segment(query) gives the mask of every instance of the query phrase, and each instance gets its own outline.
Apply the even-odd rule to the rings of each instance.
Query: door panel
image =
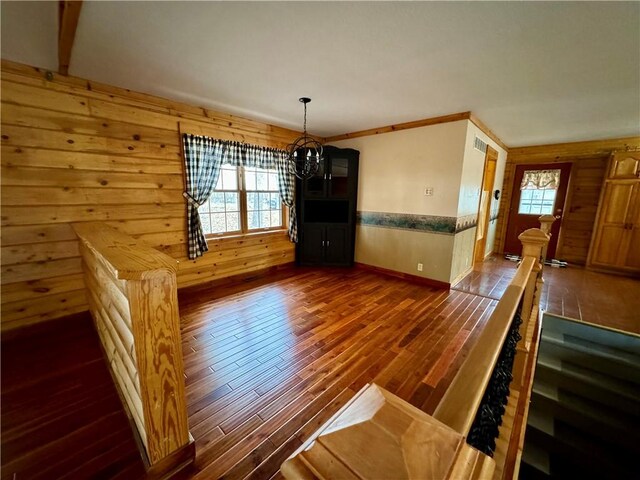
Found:
[[[551,237],[547,251],[547,258],[551,259],[555,257],[558,238],[561,226],[571,167],[571,163],[556,163],[554,164],[536,164],[530,165],[524,164],[516,166],[511,201],[508,218],[508,222],[504,249],[505,253],[520,255],[522,251],[522,246],[518,238],[521,233],[530,228],[540,228],[540,223],[538,219],[541,214],[537,212],[533,213],[519,213],[520,202],[522,193],[520,186],[525,171],[546,170],[560,169],[560,183],[556,192],[552,210],[552,214],[558,219],[553,223],[551,230]],[[536,195],[543,191],[537,191]]]
[[[321,264],[324,259],[324,227],[312,224],[304,226],[302,230],[301,245],[301,255],[300,264]]]
[[[619,259],[625,231],[622,225],[603,225],[599,236],[599,240],[595,250],[594,263],[605,265],[615,265],[619,264]]]
[[[326,230],[326,241],[325,264],[330,265],[345,265],[348,261],[349,256],[348,241],[348,226],[344,225],[345,226],[328,226]]]

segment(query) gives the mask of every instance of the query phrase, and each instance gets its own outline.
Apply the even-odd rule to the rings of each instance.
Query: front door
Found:
[[[571,163],[553,164],[517,165],[512,190],[513,192],[510,205],[504,251],[510,254],[521,255],[522,249],[518,236],[527,229],[540,227],[539,217],[544,214],[550,214],[556,216],[557,220],[552,224],[551,237],[547,251],[547,259],[555,258],[558,237],[562,221],[565,200],[571,167]],[[524,177],[526,185],[522,185]]]

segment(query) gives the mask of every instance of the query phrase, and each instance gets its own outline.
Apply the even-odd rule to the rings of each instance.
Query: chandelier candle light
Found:
[[[303,97],[298,100],[304,104],[304,126],[303,135],[296,139],[292,144],[287,147],[288,157],[288,165],[290,173],[301,179],[306,179],[311,177],[317,173],[321,162],[323,158],[323,147],[318,141],[308,135],[306,127],[307,105],[311,100],[309,97]]]

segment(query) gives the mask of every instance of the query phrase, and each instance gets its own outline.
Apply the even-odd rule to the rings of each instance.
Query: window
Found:
[[[199,207],[199,211],[204,233],[216,235],[253,232],[283,228],[283,208],[279,194],[277,170],[223,165],[215,189],[207,203]]]
[[[556,194],[556,189],[526,189],[521,191],[521,192],[518,214],[532,214],[539,215],[552,213],[554,207]]]

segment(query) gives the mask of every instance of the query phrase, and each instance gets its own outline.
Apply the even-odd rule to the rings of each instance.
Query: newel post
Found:
[[[556,221],[556,217],[550,214],[546,214],[539,217],[538,219],[540,223],[540,230],[541,230],[551,238],[551,232],[552,224]],[[548,244],[544,246],[542,254],[542,261],[543,265],[547,258],[547,252]]]
[[[549,241],[549,236],[540,229],[533,228],[525,231],[518,237],[523,246],[522,253],[522,257],[533,257],[535,261],[524,292],[521,316],[523,323],[523,331],[526,332],[526,326],[531,316],[533,309],[539,305],[540,301],[543,283],[542,274],[542,270],[543,252],[545,252]]]

